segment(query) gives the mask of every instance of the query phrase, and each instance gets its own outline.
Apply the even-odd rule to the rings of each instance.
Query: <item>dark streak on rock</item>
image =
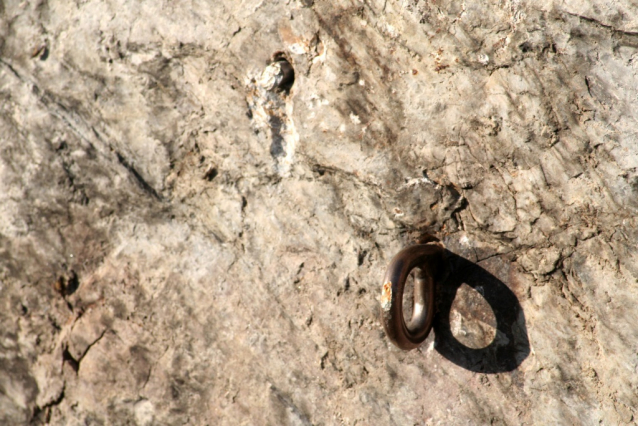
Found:
[[[146,192],[154,197],[157,201],[162,201],[162,198],[157,192],[141,175],[126,159],[121,153],[116,151],[116,155],[119,163],[127,169],[133,176],[140,187]]]
[[[270,390],[282,404],[286,407],[300,420],[302,425],[310,426],[312,423],[309,418],[308,415],[301,411],[294,403],[291,398],[285,395],[277,388],[271,383]]]

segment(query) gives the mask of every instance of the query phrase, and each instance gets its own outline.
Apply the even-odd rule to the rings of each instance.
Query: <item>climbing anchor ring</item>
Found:
[[[432,327],[435,308],[435,281],[440,275],[444,268],[445,248],[443,244],[437,241],[424,244],[418,244],[407,247],[402,250],[393,258],[388,267],[384,280],[381,299],[381,314],[383,326],[388,337],[397,347],[406,350],[418,347],[427,337]],[[403,313],[403,295],[406,281],[411,271],[416,268],[414,286],[414,299],[412,317],[410,321],[406,324]]]

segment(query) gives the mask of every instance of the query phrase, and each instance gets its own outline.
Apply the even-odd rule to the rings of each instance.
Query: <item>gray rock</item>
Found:
[[[430,425],[493,424],[630,424],[638,405],[637,220],[638,200],[637,87],[638,11],[632,2],[465,3],[448,1],[214,1],[210,2],[0,2],[0,424]],[[403,353],[388,342],[379,323],[379,299],[385,266],[399,249],[428,233],[439,235],[450,251],[450,274],[440,285],[439,311],[433,333],[419,349]]]

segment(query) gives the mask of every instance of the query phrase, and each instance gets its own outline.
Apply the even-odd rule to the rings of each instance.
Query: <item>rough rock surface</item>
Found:
[[[56,1],[0,1],[0,424],[281,425],[621,424],[635,422],[638,403],[638,107],[638,7],[634,1],[460,1],[376,0]],[[450,276],[441,286],[435,330],[419,349],[403,353],[388,342],[378,321],[381,280],[390,257],[425,233],[436,233],[450,249]],[[285,60],[294,67],[294,82],[284,79]]]

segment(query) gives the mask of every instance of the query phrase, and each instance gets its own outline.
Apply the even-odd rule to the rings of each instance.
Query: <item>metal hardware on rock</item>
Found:
[[[416,348],[426,339],[431,329],[434,315],[436,279],[440,276],[445,267],[445,249],[442,243],[437,241],[424,244],[418,244],[407,247],[402,250],[393,258],[388,267],[384,280],[381,299],[381,313],[383,326],[389,339],[398,347],[405,350]],[[414,284],[414,300],[412,316],[411,320],[406,324],[403,313],[403,297],[406,281],[411,271],[417,268]]]

